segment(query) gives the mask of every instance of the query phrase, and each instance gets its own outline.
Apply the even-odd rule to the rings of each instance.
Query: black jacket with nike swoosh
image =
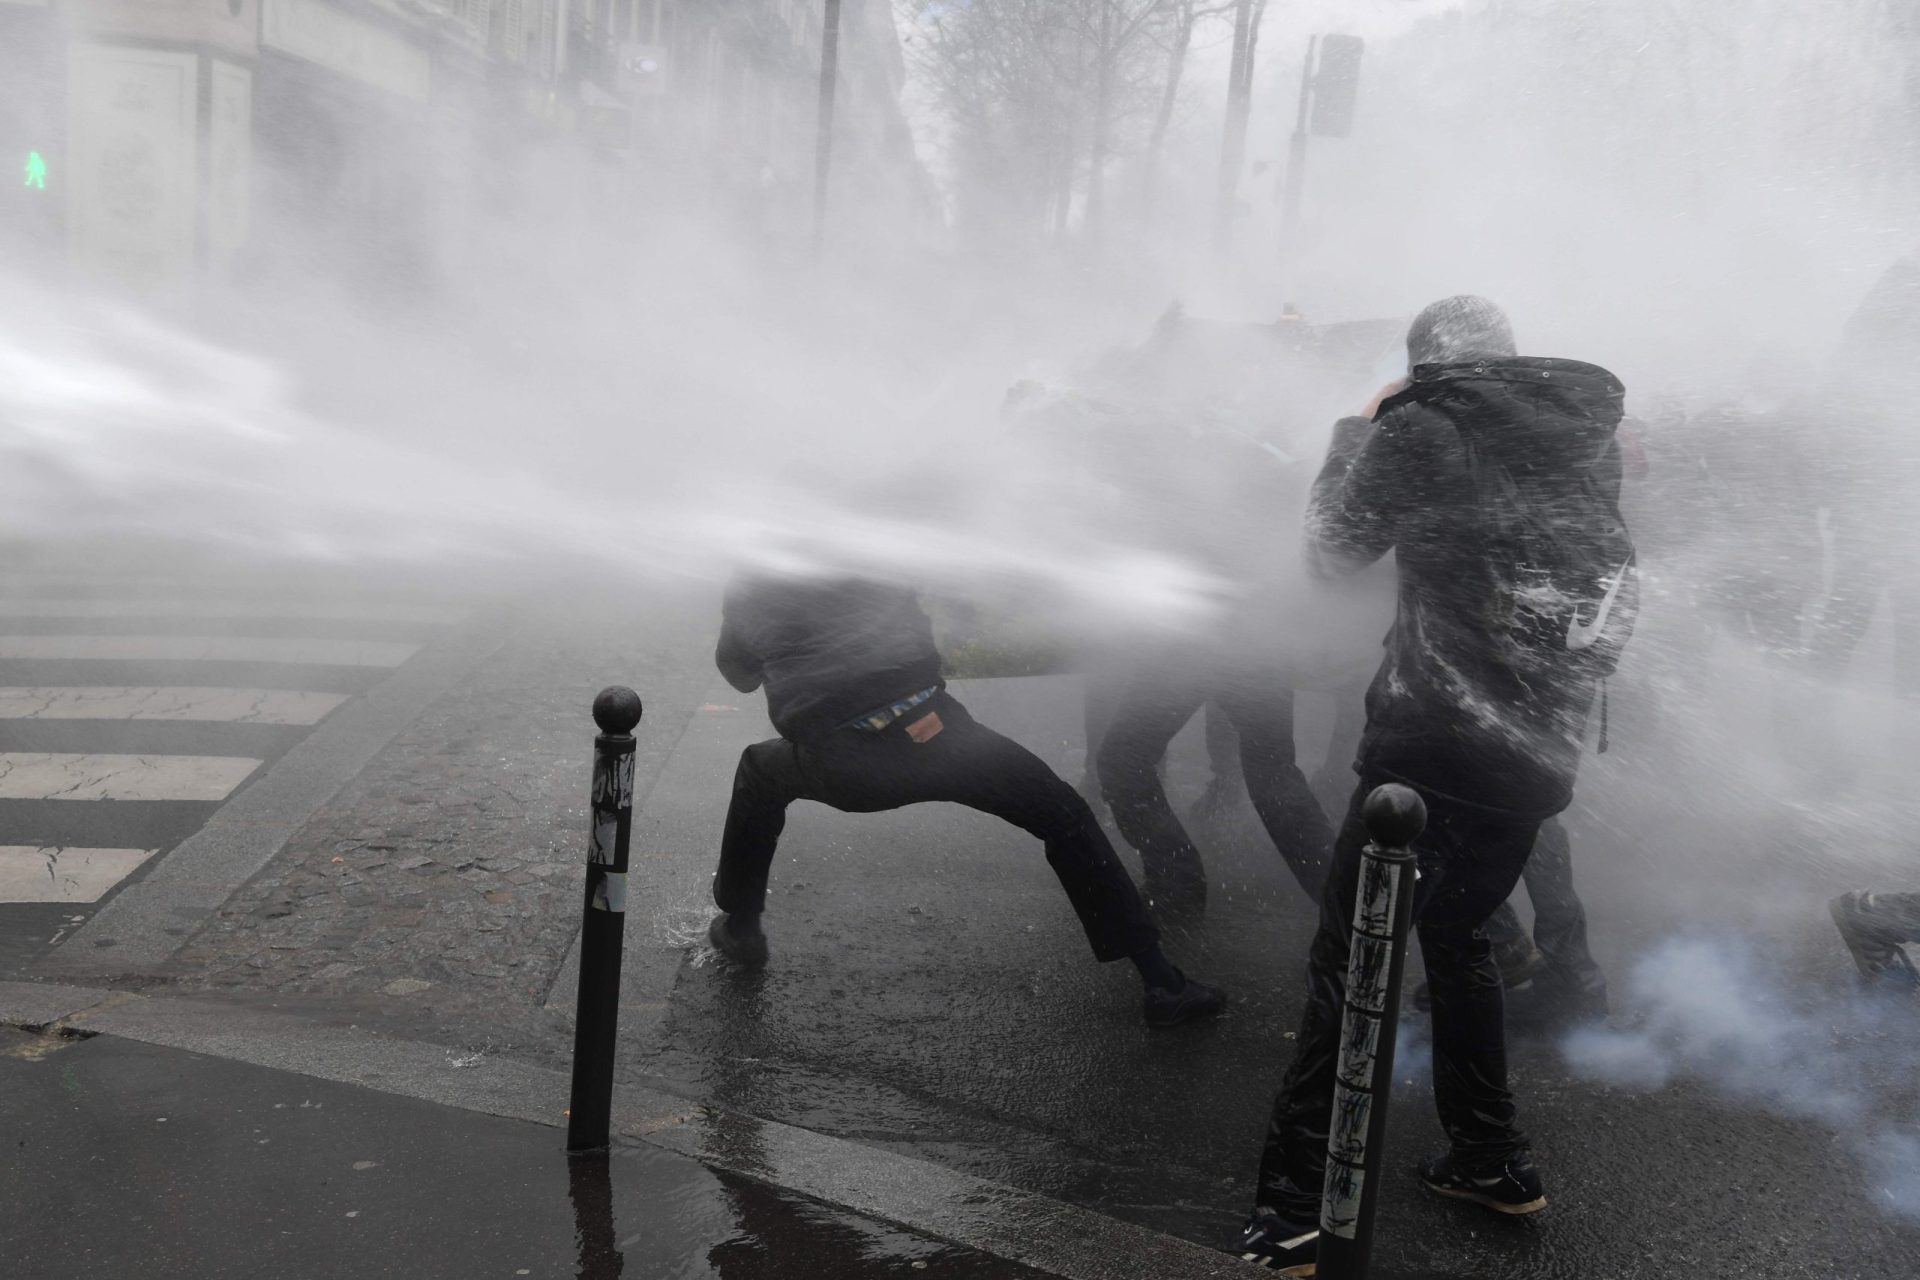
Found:
[[[1592,365],[1556,359],[1509,358],[1416,367],[1406,390],[1386,400],[1373,422],[1352,417],[1338,424],[1326,464],[1315,483],[1308,517],[1309,553],[1323,574],[1352,570],[1395,552],[1399,576],[1397,616],[1369,694],[1359,769],[1525,818],[1545,818],[1569,804],[1587,718],[1599,683],[1617,661],[1639,603],[1630,542],[1618,510],[1622,466],[1616,437],[1625,391],[1611,373]]]

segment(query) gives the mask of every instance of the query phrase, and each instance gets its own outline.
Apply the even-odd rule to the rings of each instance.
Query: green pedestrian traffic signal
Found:
[[[39,151],[30,151],[24,169],[26,188],[43,190],[47,189],[47,163]]]

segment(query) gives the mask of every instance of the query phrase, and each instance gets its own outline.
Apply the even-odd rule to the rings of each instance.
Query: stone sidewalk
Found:
[[[608,683],[627,683],[641,692],[647,709],[637,735],[637,793],[641,806],[710,681],[714,602],[692,593],[640,614],[585,617],[550,611],[521,611],[502,644],[465,685],[436,702],[294,836],[268,869],[245,886],[156,975],[177,990],[262,994],[315,1007],[337,1007],[456,1045],[524,1052],[546,1061],[567,1050],[570,1016],[548,1012],[548,997],[579,926],[587,789],[595,728],[588,713],[592,696]]]

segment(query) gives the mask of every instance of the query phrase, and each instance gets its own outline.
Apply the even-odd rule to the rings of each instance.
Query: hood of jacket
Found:
[[[1413,369],[1407,388],[1382,404],[1382,413],[1396,404],[1415,403],[1441,414],[1479,448],[1519,477],[1536,470],[1560,474],[1597,463],[1611,444],[1624,414],[1624,386],[1614,375],[1599,366],[1574,360],[1537,357],[1511,357],[1468,362],[1418,365]]]

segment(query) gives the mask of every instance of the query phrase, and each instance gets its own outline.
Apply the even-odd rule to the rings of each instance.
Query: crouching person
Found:
[[[1623,388],[1605,369],[1567,360],[1518,358],[1505,316],[1485,300],[1461,297],[1433,304],[1416,319],[1408,335],[1410,376],[1367,416],[1339,422],[1308,515],[1309,549],[1322,572],[1351,570],[1397,554],[1397,616],[1367,701],[1367,723],[1355,765],[1361,781],[1336,844],[1308,966],[1308,995],[1293,1062],[1272,1108],[1253,1214],[1237,1247],[1244,1258],[1289,1276],[1312,1276],[1317,1268],[1318,1223],[1361,852],[1367,838],[1360,807],[1374,786],[1391,781],[1415,787],[1428,805],[1428,826],[1413,846],[1421,872],[1413,916],[1431,992],[1434,1100],[1451,1149],[1423,1162],[1419,1177],[1433,1191],[1511,1215],[1540,1211],[1547,1201],[1508,1087],[1502,985],[1484,923],[1518,883],[1542,824],[1570,803],[1588,713],[1629,632],[1637,601],[1632,546],[1619,513],[1620,461],[1614,434],[1622,415]]]
[[[1146,1023],[1162,1028],[1218,1012],[1224,993],[1187,977],[1164,956],[1148,908],[1081,795],[1028,750],[979,723],[946,690],[929,620],[911,589],[855,576],[758,576],[738,579],[728,591],[716,660],[722,675],[742,693],[765,687],[770,718],[781,736],[746,748],[738,766],[713,892],[720,913],[708,929],[714,949],[739,964],[763,964],[769,950],[761,922],[770,868],[790,803],[804,798],[847,812],[876,812],[933,800],[962,804],[1011,822],[1040,840],[1100,962],[1131,959],[1144,982]]]

